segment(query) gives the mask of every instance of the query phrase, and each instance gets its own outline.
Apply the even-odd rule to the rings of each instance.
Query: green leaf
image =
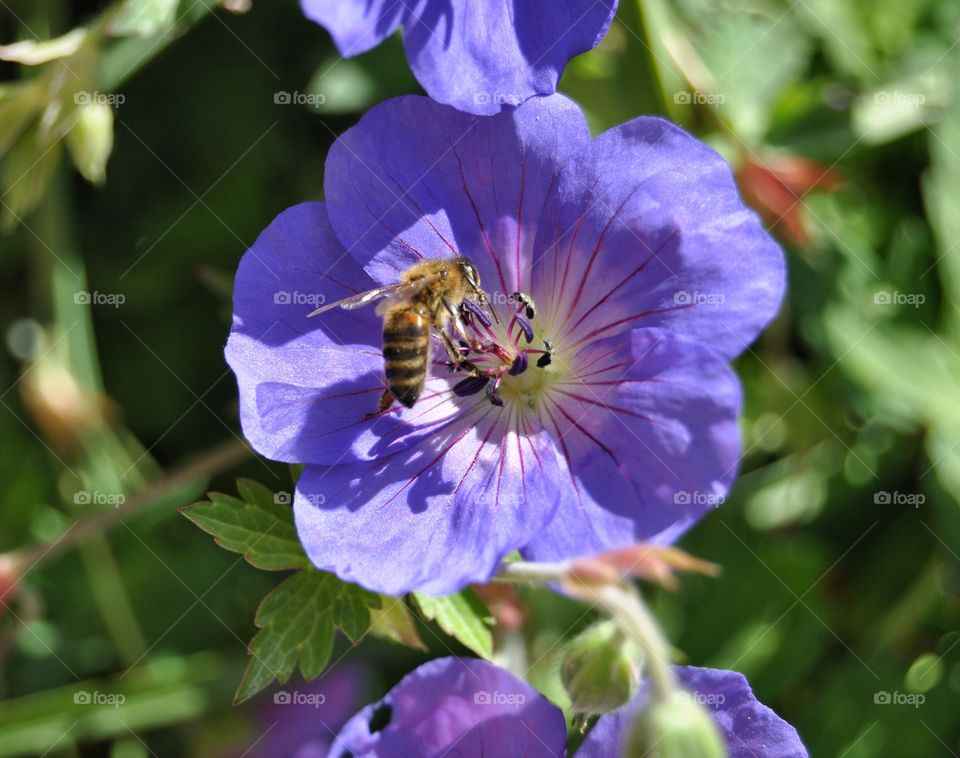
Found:
[[[370,633],[375,635],[407,646],[426,651],[426,647],[420,638],[415,622],[410,610],[402,598],[381,595],[381,605],[380,609],[372,611]]]
[[[415,599],[426,620],[434,620],[445,632],[482,657],[488,659],[492,658],[492,634],[486,622],[489,616],[488,610],[472,590],[467,589],[455,594],[441,597],[432,596],[421,593],[413,593]]]
[[[126,0],[116,18],[110,26],[110,34],[117,36],[132,36],[145,37],[168,30],[176,22],[176,12],[179,0]]]
[[[276,494],[264,486],[251,480],[242,479],[236,482],[241,499],[214,492],[208,494],[210,500],[181,508],[181,512],[199,527],[213,536],[218,545],[233,552],[241,553],[248,562],[258,568],[266,570],[285,570],[309,567],[310,563],[298,539],[290,507],[282,502],[288,497],[285,493]]]
[[[357,586],[342,582],[332,574],[310,568],[301,571],[288,578],[266,596],[258,609],[255,621],[260,630],[251,641],[247,652],[252,656],[235,697],[236,702],[244,701],[266,687],[274,680],[285,683],[298,665],[305,680],[316,678],[327,665],[332,651],[335,628],[339,627],[355,642],[369,629],[371,608],[380,608],[380,597]]]

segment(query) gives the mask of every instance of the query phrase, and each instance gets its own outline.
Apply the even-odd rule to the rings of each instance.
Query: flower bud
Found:
[[[636,644],[625,638],[614,621],[604,621],[588,628],[572,641],[561,664],[561,680],[570,697],[574,712],[591,714],[611,711],[627,703],[638,692],[642,659],[642,652]]]
[[[666,703],[652,703],[633,725],[629,731],[623,755],[627,758],[642,756],[649,758],[726,758],[727,752],[724,740],[708,711],[685,693],[678,693],[677,697]]]
[[[12,555],[6,554],[0,554],[0,616],[2,616],[6,605],[13,597],[19,577],[19,565]]]
[[[113,148],[114,113],[110,105],[105,102],[92,102],[81,105],[77,122],[67,135],[66,141],[77,170],[89,181],[94,184],[102,184],[105,179],[106,165]]]

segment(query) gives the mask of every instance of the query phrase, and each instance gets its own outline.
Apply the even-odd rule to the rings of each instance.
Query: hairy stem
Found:
[[[494,579],[498,581],[522,583],[561,584],[572,594],[581,599],[593,602],[615,621],[624,633],[637,642],[646,654],[645,665],[651,682],[654,698],[661,702],[670,701],[677,688],[676,680],[671,667],[670,647],[652,614],[640,595],[633,586],[623,583],[601,585],[571,584],[569,577],[570,563],[541,563],[518,561],[503,564]]]

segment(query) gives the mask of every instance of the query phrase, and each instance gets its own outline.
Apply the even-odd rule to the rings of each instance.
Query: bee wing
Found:
[[[326,304],[308,314],[309,318],[338,307],[347,310],[355,309],[363,306],[382,298],[394,295],[401,289],[406,288],[407,284],[397,284],[374,289],[354,295],[332,303]]]
[[[386,308],[398,301],[408,300],[425,286],[433,282],[438,276],[429,276],[410,282],[404,282],[375,289],[360,293],[332,303],[324,305],[310,313],[308,318],[338,307],[347,310],[358,308],[383,298],[390,298],[391,302],[380,304],[377,309],[378,315],[382,315]]]

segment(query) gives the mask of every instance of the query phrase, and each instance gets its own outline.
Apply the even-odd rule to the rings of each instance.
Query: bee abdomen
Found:
[[[383,354],[385,361],[385,373],[389,390],[399,402],[409,408],[413,406],[424,388],[429,360],[429,325],[426,319],[411,307],[395,309],[387,314],[384,322],[383,343]]]

